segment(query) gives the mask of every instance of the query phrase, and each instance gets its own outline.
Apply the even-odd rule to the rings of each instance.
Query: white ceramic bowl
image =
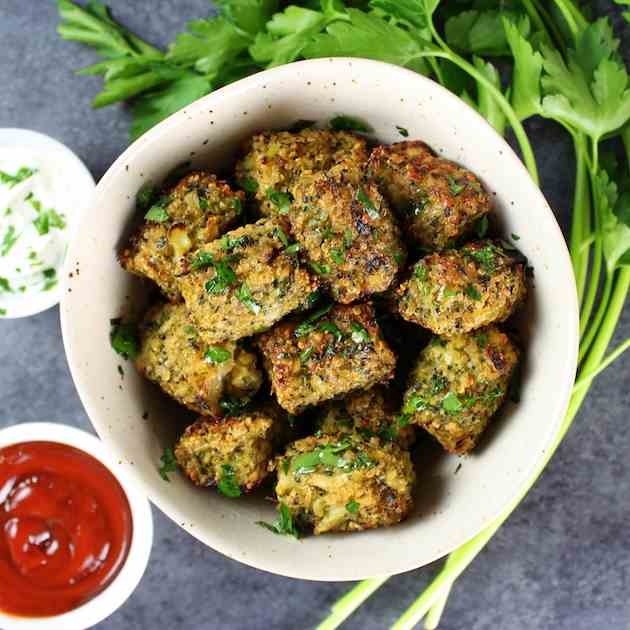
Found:
[[[85,452],[94,457],[109,469],[122,486],[130,506],[133,526],[131,544],[128,555],[120,571],[107,587],[95,597],[77,608],[59,615],[39,618],[17,617],[0,613],[0,628],[6,630],[82,630],[91,627],[109,616],[123,604],[135,589],[145,571],[149,559],[153,538],[153,523],[149,502],[130,476],[127,470],[103,443],[94,436],[81,430],[65,425],[47,422],[16,424],[0,431],[0,448],[24,442],[35,441],[50,441],[72,446]]]
[[[547,450],[565,411],[576,365],[578,319],[573,274],[563,236],[546,201],[506,142],[473,110],[441,86],[411,71],[369,60],[337,58],[301,62],[267,71],[231,85],[190,105],[143,136],[121,155],[98,185],[95,204],[80,229],[81,236],[69,250],[69,266],[81,270],[68,284],[61,308],[64,341],[73,378],[86,409],[98,433],[126,465],[158,507],[202,542],[236,560],[276,573],[305,579],[346,580],[393,574],[416,568],[447,554],[479,532],[520,493]],[[401,141],[396,125],[409,129],[409,139],[422,138],[441,154],[472,169],[496,195],[496,215],[506,235],[519,234],[519,246],[535,267],[536,279],[523,325],[527,348],[522,399],[518,406],[511,405],[493,427],[482,448],[463,460],[429,452],[419,468],[416,508],[408,520],[399,526],[357,534],[311,537],[295,542],[256,526],[256,521],[275,519],[275,509],[260,496],[229,500],[212,491],[195,488],[180,474],[167,483],[158,476],[158,462],[164,447],[172,446],[176,433],[172,409],[150,384],[125,365],[124,381],[116,370],[121,361],[109,347],[109,319],[130,311],[141,299],[140,283],[118,266],[115,253],[134,216],[134,194],[145,182],[158,182],[174,167],[192,158],[193,165],[218,170],[229,168],[242,140],[259,130],[286,128],[300,118],[325,122],[339,113],[361,117],[372,125],[375,138],[383,142]]]
[[[76,235],[83,211],[92,205],[95,183],[91,174],[79,157],[68,147],[51,137],[42,133],[26,129],[16,128],[0,128],[0,147],[32,150],[50,159],[56,166],[55,183],[60,177],[73,184],[66,188],[62,185],[58,187],[65,190],[67,197],[66,214],[68,224],[66,234],[67,242],[70,243]],[[44,311],[56,305],[61,299],[63,282],[59,282],[55,287],[47,291],[18,293],[12,294],[10,304],[0,304],[0,306],[6,306],[7,313],[1,317],[6,319],[27,317]],[[57,270],[57,275],[61,280],[65,264]]]

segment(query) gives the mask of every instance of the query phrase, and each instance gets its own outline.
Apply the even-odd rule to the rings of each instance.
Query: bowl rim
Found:
[[[353,57],[327,57],[290,63],[260,72],[235,82],[205,96],[180,110],[154,127],[129,146],[115,161],[97,185],[97,196],[105,192],[133,160],[136,153],[147,144],[154,144],[198,111],[211,109],[226,98],[236,96],[241,91],[308,68],[325,67],[332,75],[335,64],[352,66],[367,72],[382,71],[399,76],[401,81],[412,82],[431,91],[441,99],[447,99],[455,106],[469,111],[477,120],[478,125],[483,126],[502,143],[504,156],[510,156],[520,171],[520,176],[528,181],[541,206],[545,211],[561,245],[557,254],[557,265],[562,266],[568,295],[564,335],[567,339],[567,355],[554,406],[549,415],[555,421],[549,425],[544,441],[540,441],[540,454],[523,472],[521,482],[517,484],[502,506],[484,513],[474,531],[463,532],[442,550],[424,558],[419,563],[411,553],[396,572],[401,573],[418,568],[445,556],[471,540],[502,515],[527,491],[532,477],[538,470],[556,435],[568,406],[577,363],[579,334],[579,312],[572,265],[564,236],[546,199],[513,149],[480,114],[440,84],[411,70],[385,62]],[[261,561],[254,557],[237,555],[233,546],[215,537],[211,542],[196,528],[189,525],[186,513],[177,503],[145,483],[139,471],[131,467],[130,471],[155,505],[168,517],[202,543],[232,559],[252,567],[287,577],[326,581],[354,580],[389,576],[387,572],[375,572],[370,575],[349,571],[341,577],[331,572],[319,571],[314,576],[296,563],[294,571],[276,567],[273,562]],[[69,330],[70,322],[64,303],[71,298],[65,293],[62,299],[61,322],[64,345],[71,373],[80,398],[95,429],[106,443],[116,452],[116,444],[94,418],[99,417],[90,395],[80,387],[81,379],[79,362],[71,359],[75,351]]]
[[[90,455],[107,467],[120,484],[128,500],[132,517],[132,539],[127,557],[119,572],[104,590],[78,607],[62,614],[43,617],[20,617],[0,612],[0,629],[10,630],[82,630],[93,626],[106,618],[123,605],[139,583],[148,564],[153,540],[153,521],[149,502],[125,469],[119,463],[109,448],[97,437],[83,430],[68,425],[51,422],[26,422],[12,425],[0,430],[0,448],[31,441],[46,441],[72,446]]]
[[[69,174],[76,186],[90,190],[93,196],[96,186],[95,180],[85,164],[73,150],[53,137],[38,131],[24,128],[12,128],[0,128],[0,144],[5,143],[9,146],[16,143],[52,149],[62,154],[67,162]],[[0,319],[18,319],[38,314],[52,308],[60,302],[63,295],[63,282],[59,281],[57,285],[48,292],[35,294],[27,292],[22,295],[19,308],[10,310],[6,313]],[[69,226],[66,242],[66,256],[57,272],[57,277],[60,281],[64,276],[70,243],[76,236],[83,212],[91,205],[86,202],[82,207],[74,209],[74,215]]]

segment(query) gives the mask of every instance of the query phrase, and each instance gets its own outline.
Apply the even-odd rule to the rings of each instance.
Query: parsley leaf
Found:
[[[472,299],[476,301],[478,301],[481,299],[481,295],[477,289],[474,285],[470,284],[464,290],[464,294]]]
[[[357,514],[359,510],[359,503],[354,500],[350,500],[350,501],[346,503],[346,509],[349,513],[353,514]]]
[[[293,196],[289,193],[276,191],[271,188],[267,188],[266,193],[267,199],[276,207],[281,214],[287,214],[290,209],[291,203],[293,200]]]
[[[457,413],[462,410],[463,404],[455,393],[450,392],[442,399],[442,409],[448,413]]]
[[[330,120],[329,125],[332,130],[340,130],[360,132],[368,133],[372,131],[370,125],[359,118],[345,115],[338,115]]]
[[[0,170],[0,183],[8,185],[9,188],[13,188],[13,187],[29,178],[37,171],[24,166],[19,168],[15,175],[12,175],[4,171]]]
[[[575,46],[567,51],[566,63],[559,51],[544,47],[543,51],[545,76],[541,80],[546,93],[541,105],[545,114],[585,133],[597,142],[607,133],[620,129],[630,118],[630,94],[628,74],[616,51],[618,44],[614,39],[610,25],[606,19],[601,19],[589,25],[576,36]]]
[[[7,255],[13,247],[19,238],[20,234],[16,234],[16,230],[13,225],[9,225],[5,233],[0,246],[0,257],[3,257]]]
[[[371,200],[368,196],[363,188],[359,188],[356,195],[357,199],[362,205],[368,215],[370,219],[374,220],[379,219],[380,215],[379,211]]]
[[[165,448],[161,457],[160,458],[160,466],[158,470],[161,478],[169,483],[170,481],[168,474],[177,470],[177,461],[174,454],[173,450],[170,448]]]
[[[235,294],[238,300],[247,306],[254,314],[258,314],[261,310],[261,306],[253,299],[249,287],[244,283],[236,289]]]
[[[167,221],[171,218],[165,208],[160,205],[153,205],[146,213],[143,217],[147,220],[155,222],[160,223]]]
[[[333,305],[332,303],[309,315],[294,331],[294,335],[299,338],[300,337],[310,333],[316,328],[316,322],[329,312],[332,309]]]
[[[230,359],[232,355],[229,351],[224,348],[220,346],[210,346],[206,352],[204,356],[205,360],[209,363],[215,364],[218,363],[222,363]]]
[[[135,324],[131,323],[124,323],[119,319],[114,319],[109,321],[112,328],[110,334],[110,343],[115,352],[127,359],[135,359],[139,351],[140,345]]]
[[[221,468],[222,470],[222,474],[217,486],[218,490],[225,496],[232,498],[240,497],[241,493],[241,489],[236,479],[236,474],[234,468],[229,464],[223,464]]]
[[[294,523],[290,512],[287,506],[283,503],[279,503],[279,517],[275,522],[270,524],[262,521],[257,521],[257,524],[271,531],[276,534],[289,536],[298,539],[299,537],[299,531]]]
[[[226,396],[219,401],[219,405],[224,412],[229,416],[238,416],[244,413],[249,409],[251,402],[251,397],[234,398],[229,396]]]
[[[367,343],[371,340],[368,332],[362,325],[352,322],[351,325],[351,338],[353,342],[357,343]]]
[[[210,294],[217,294],[224,293],[228,288],[236,283],[237,279],[236,273],[234,271],[226,260],[221,260],[212,262],[215,272],[215,276],[205,283],[205,289]]]
[[[188,68],[191,67],[211,80],[215,79],[225,65],[233,60],[246,50],[252,39],[251,35],[239,29],[230,21],[223,16],[213,18],[194,20],[187,23],[188,32],[179,34],[170,46],[165,59],[176,65]]]

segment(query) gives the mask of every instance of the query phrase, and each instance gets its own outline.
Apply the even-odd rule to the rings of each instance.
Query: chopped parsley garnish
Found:
[[[334,248],[330,250],[330,256],[334,262],[338,265],[344,264],[345,260],[345,254],[344,250]]]
[[[481,299],[481,295],[475,286],[471,284],[466,287],[464,291],[465,295],[476,301],[478,301]]]
[[[241,184],[243,189],[248,193],[253,194],[258,191],[259,186],[257,181],[250,177],[247,177],[242,180]]]
[[[427,273],[428,273],[426,265],[424,263],[420,263],[415,266],[414,271],[414,275],[419,282],[424,282],[427,278]]]
[[[312,128],[316,123],[316,121],[304,119],[299,119],[292,124],[289,128],[288,131],[296,133],[305,129]]]
[[[32,192],[25,198],[35,210],[37,212],[37,216],[33,223],[39,234],[44,235],[48,233],[51,228],[62,229],[66,227],[66,224],[64,215],[57,213],[54,209],[50,208],[44,210],[40,201],[34,198]]]
[[[297,338],[305,335],[311,332],[316,328],[315,323],[325,315],[333,308],[333,304],[329,304],[313,313],[308,317],[295,329],[294,334]]]
[[[464,190],[465,186],[457,181],[450,173],[447,177],[448,184],[450,192],[454,195],[458,195]]]
[[[318,330],[331,334],[335,337],[335,341],[338,342],[342,340],[344,336],[343,332],[339,328],[338,326],[331,322],[325,321],[317,325]]]
[[[414,395],[406,402],[403,408],[403,415],[410,415],[418,411],[423,411],[429,407],[428,403],[422,398],[419,396]]]
[[[493,273],[496,269],[496,251],[494,245],[487,245],[479,250],[466,251],[465,255],[480,264],[484,271],[488,273]]]
[[[479,333],[475,337],[479,346],[479,348],[483,350],[486,346],[488,342],[488,334],[484,333]]]
[[[204,355],[204,359],[209,363],[215,364],[218,363],[222,363],[230,359],[232,356],[230,352],[224,348],[220,346],[210,346]]]
[[[289,245],[289,240],[286,234],[282,228],[278,227],[275,227],[272,233],[274,237],[278,238],[278,240],[280,240],[284,247],[290,246]]]
[[[512,233],[511,236],[512,239],[516,241],[520,240],[521,237],[518,235],[514,233]]]
[[[374,220],[380,217],[379,211],[370,199],[367,194],[363,188],[359,188],[357,192],[357,199],[362,205],[368,215],[370,219]]]
[[[278,227],[273,229],[273,235],[280,240],[284,248],[284,253],[291,255],[296,254],[300,249],[300,245],[297,243],[291,243],[288,237],[282,228]]]
[[[0,276],[0,292],[13,292],[13,290],[10,285],[10,283],[8,279]]]
[[[292,466],[295,476],[313,473],[321,464],[326,470],[331,470],[336,468],[345,469],[351,467],[351,461],[343,458],[340,454],[348,450],[351,446],[350,440],[341,440],[341,441],[317,447],[311,451],[303,453],[294,457],[292,461]]]
[[[164,481],[170,482],[168,474],[177,470],[177,462],[173,450],[170,448],[165,448],[163,453],[160,459],[160,466],[158,470],[161,477]]]
[[[299,356],[301,364],[302,363],[303,364],[307,362],[314,350],[313,346],[309,346],[309,347],[302,351]]]
[[[489,220],[486,214],[478,219],[475,223],[474,228],[475,234],[480,238],[484,238],[488,232],[489,226]]]
[[[110,343],[115,352],[127,359],[134,359],[137,355],[139,351],[139,343],[137,335],[136,326],[132,323],[124,323],[119,319],[113,319],[109,321],[112,328],[110,334]]]
[[[214,260],[210,253],[200,251],[192,261],[190,267],[191,270],[195,270],[205,268],[214,265]]]
[[[157,198],[158,194],[157,186],[150,185],[145,185],[137,192],[136,197],[136,206],[138,209],[143,211],[148,209],[152,204],[153,200]]]
[[[7,229],[0,246],[0,256],[4,257],[8,254],[19,238],[19,234],[16,234],[16,230],[14,226],[10,225]]]
[[[232,498],[237,497],[241,495],[241,489],[236,479],[236,475],[233,467],[229,464],[222,464],[222,474],[217,486],[218,490],[225,496]]]
[[[227,396],[220,400],[219,405],[223,411],[225,411],[228,416],[238,416],[245,412],[249,408],[251,401],[251,397],[235,398]]]
[[[287,506],[283,503],[279,503],[279,515],[276,521],[270,524],[262,521],[257,521],[257,524],[271,531],[276,534],[289,536],[298,539],[299,537],[299,532],[293,521],[291,514]]]
[[[242,202],[240,198],[239,197],[235,197],[232,201],[232,206],[238,215],[242,212]]]
[[[209,208],[209,204],[206,195],[206,191],[200,190],[197,191],[197,196],[200,209],[204,210],[208,210]]]
[[[347,511],[352,514],[357,514],[359,510],[359,503],[354,500],[350,500],[345,506]]]
[[[45,281],[42,291],[47,291],[51,289],[57,285],[56,270],[53,268],[49,268],[42,271],[43,276]]]
[[[368,332],[362,325],[352,322],[351,325],[351,338],[353,342],[357,343],[367,343],[371,340]]]
[[[313,261],[309,261],[308,264],[314,272],[320,275],[325,275],[329,274],[331,270],[328,266],[324,264],[320,264]]]
[[[169,220],[170,216],[169,215],[165,208],[159,205],[153,205],[146,213],[144,216],[145,219],[154,222],[161,223]]]
[[[450,392],[442,399],[442,409],[448,413],[456,413],[462,410],[463,404],[455,393]]]
[[[300,250],[300,245],[297,243],[295,243],[290,245],[284,249],[284,253],[288,255],[292,255],[297,254]]]
[[[250,236],[244,235],[235,239],[230,238],[229,236],[225,235],[221,240],[221,246],[224,251],[229,252],[237,248],[244,248],[249,246],[253,244],[254,242]]]
[[[397,125],[396,124],[396,128],[401,136],[407,138],[409,135],[409,131],[404,127]]]
[[[436,394],[442,391],[447,387],[448,383],[448,379],[440,373],[434,372],[431,376],[431,393]]]
[[[247,285],[243,283],[236,289],[235,294],[238,300],[244,304],[255,314],[259,314],[261,307],[252,297],[250,290]]]
[[[215,276],[205,283],[205,289],[210,294],[220,294],[225,292],[231,285],[235,284],[237,278],[236,274],[230,266],[225,260],[221,260],[213,262],[213,266],[215,271]]]
[[[293,197],[290,193],[275,191],[274,192],[273,188],[267,188],[266,193],[267,199],[276,207],[281,214],[286,214],[289,212],[291,203],[293,201]]]
[[[371,132],[372,128],[365,122],[359,118],[345,115],[338,115],[330,120],[329,127],[334,130],[343,130],[367,133]]]
[[[0,171],[0,183],[7,184],[11,188],[31,177],[37,171],[24,166],[19,168],[15,175],[12,175],[4,171]]]

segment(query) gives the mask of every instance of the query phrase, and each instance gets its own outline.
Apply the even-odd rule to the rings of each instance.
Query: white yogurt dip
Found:
[[[44,136],[23,130],[0,130],[0,317],[22,316],[42,310],[59,301],[61,276],[67,247],[81,209],[88,202],[93,184],[91,177],[76,156],[62,145]],[[8,143],[2,141],[6,132],[15,132]],[[16,131],[25,134],[26,142],[20,143]],[[77,168],[83,169],[77,183]],[[85,176],[91,186],[86,187]]]

